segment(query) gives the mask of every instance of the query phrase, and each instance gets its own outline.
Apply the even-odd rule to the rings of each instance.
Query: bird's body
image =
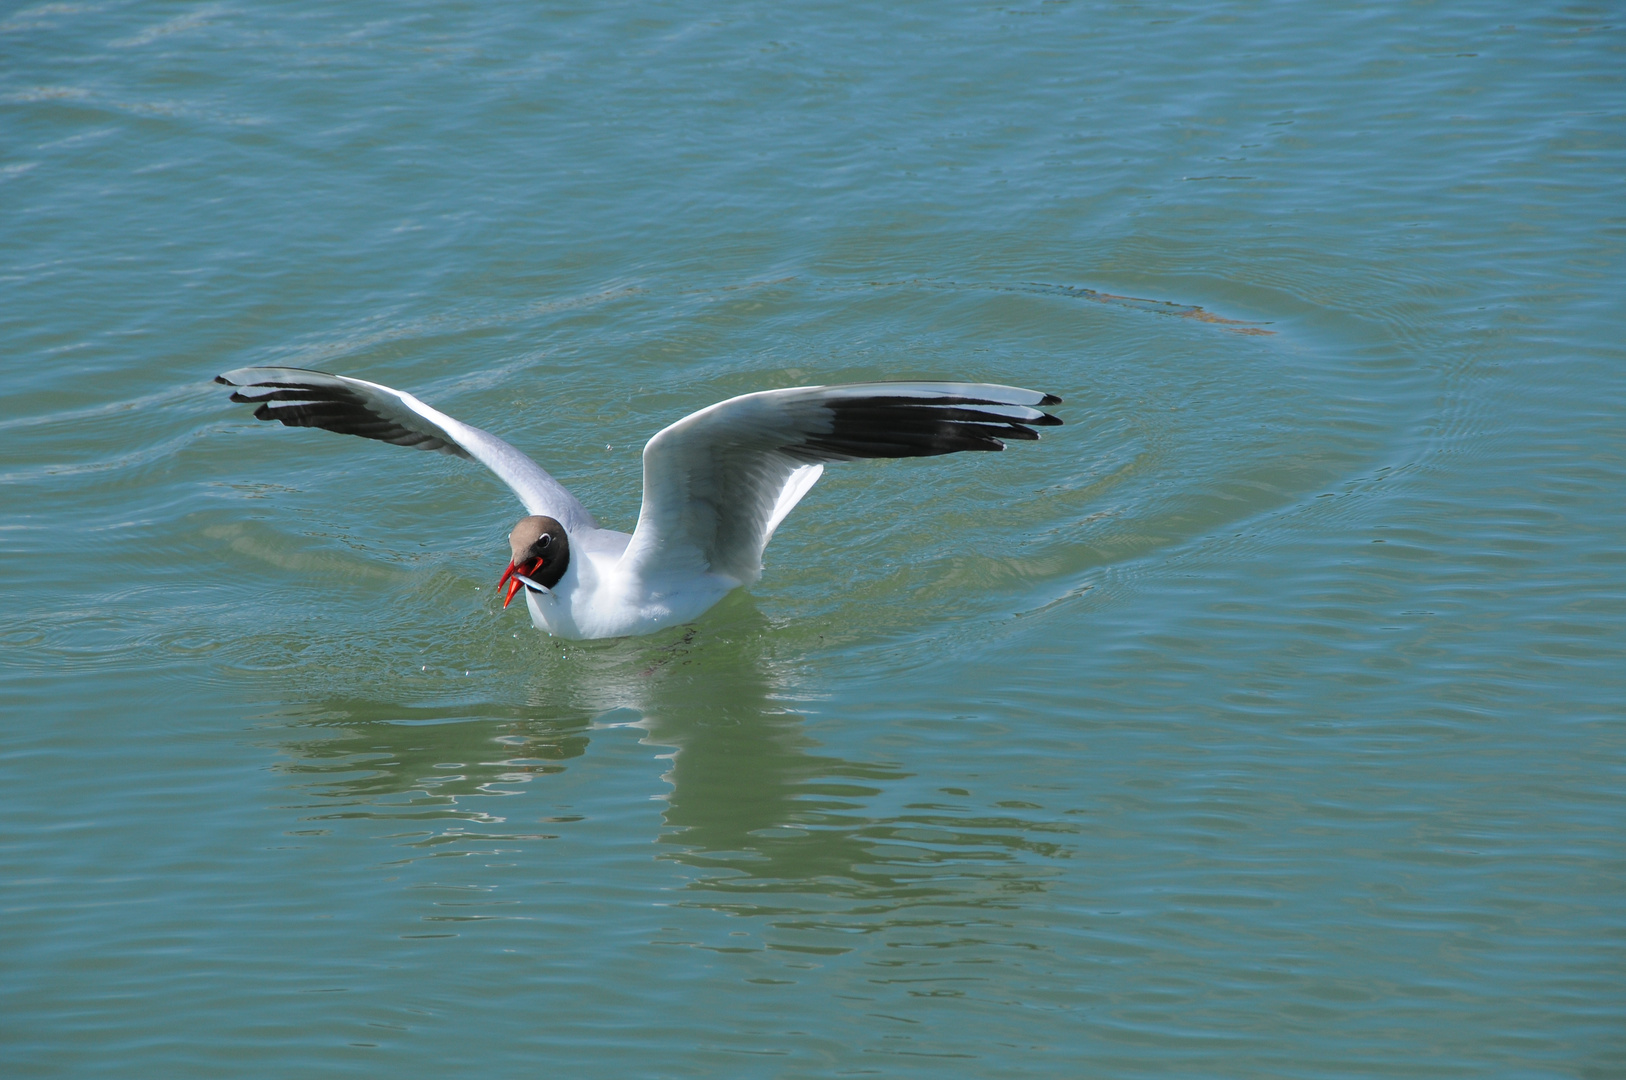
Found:
[[[522,587],[535,626],[573,640],[647,634],[694,619],[734,589],[760,578],[762,552],[780,522],[818,479],[826,462],[882,457],[928,456],[966,450],[1003,450],[1005,438],[1038,439],[1033,427],[1062,423],[1040,409],[1061,399],[1034,391],[989,384],[935,383],[872,383],[766,391],[732,398],[696,412],[659,432],[644,449],[644,500],[633,534],[603,528],[572,494],[523,453],[487,432],[461,423],[408,394],[374,383],[305,369],[258,367],[230,371],[215,381],[238,388],[232,400],[259,404],[255,417],[295,426],[312,426],[481,461],[511,487],[529,512],[510,535],[509,598]]]
[[[572,537],[570,562],[559,582],[545,592],[528,585],[523,592],[534,624],[557,636],[573,639],[596,639],[644,634],[692,620],[744,582],[710,571],[645,579],[631,573],[623,557],[633,536],[611,529],[588,529]]]

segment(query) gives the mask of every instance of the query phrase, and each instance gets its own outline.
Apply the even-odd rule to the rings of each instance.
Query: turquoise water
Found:
[[[1613,5],[994,4],[805,6],[114,3],[36,5],[0,16],[0,328],[6,389],[0,405],[0,1062],[7,1077],[572,1076],[1617,1076],[1626,1070],[1626,675],[1626,392],[1620,290],[1626,275],[1626,25]],[[467,462],[254,421],[208,380],[245,363],[320,367],[400,386],[527,449],[613,527],[636,520],[642,440],[691,410],[744,391],[822,381],[949,376],[1055,391],[1068,425],[1006,454],[834,467],[777,533],[763,580],[684,629],[641,640],[562,644],[494,597],[518,504]]]

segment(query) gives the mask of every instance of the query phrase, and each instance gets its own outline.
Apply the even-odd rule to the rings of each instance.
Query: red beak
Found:
[[[522,569],[511,561],[498,583],[499,590],[506,583],[508,587],[503,604],[505,610],[515,595],[524,585],[515,574],[533,575],[541,566],[544,560],[538,559],[532,562],[528,569]]]
[[[515,564],[511,561],[499,581],[498,586],[500,590],[505,583],[509,585],[503,604],[505,610],[507,606],[523,583],[512,577],[516,570]]]

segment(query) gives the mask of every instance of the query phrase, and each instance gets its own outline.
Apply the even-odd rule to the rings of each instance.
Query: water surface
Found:
[[[1624,28],[1611,5],[1387,5],[1329,14],[1298,5],[1094,4],[521,6],[109,3],[15,9],[0,21],[0,224],[5,395],[0,400],[1,1059],[7,1076],[1549,1076],[1611,1077],[1626,1069],[1622,869],[1626,588],[1621,304]],[[467,462],[255,422],[208,380],[245,363],[320,367],[400,386],[529,450],[613,527],[636,521],[643,440],[718,398],[779,385],[902,377],[988,379],[1061,393],[1066,426],[1006,454],[834,467],[776,535],[763,581],[685,628],[638,641],[557,643],[494,597],[517,504]]]

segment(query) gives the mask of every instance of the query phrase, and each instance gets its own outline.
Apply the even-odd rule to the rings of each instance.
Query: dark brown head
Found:
[[[505,608],[523,584],[521,577],[549,590],[563,577],[569,563],[569,543],[563,526],[551,517],[533,515],[521,519],[509,535],[512,559],[499,582],[499,589],[506,583],[509,587],[503,604]]]

